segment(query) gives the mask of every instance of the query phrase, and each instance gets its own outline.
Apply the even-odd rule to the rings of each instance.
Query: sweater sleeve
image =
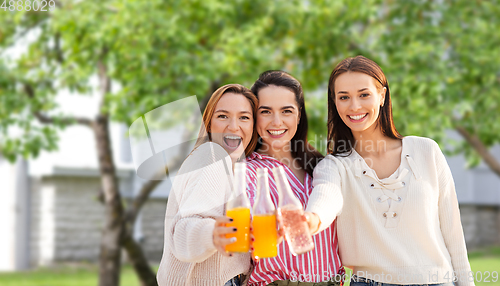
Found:
[[[331,155],[327,155],[315,168],[313,174],[313,190],[310,196],[306,210],[306,211],[316,213],[320,219],[320,225],[318,230],[313,234],[316,234],[328,228],[335,219],[341,212],[343,205],[343,197],[341,191],[341,182],[340,173],[338,167],[340,163],[339,160]]]
[[[450,169],[443,154],[435,142],[435,155],[439,184],[439,199],[438,206],[440,225],[445,244],[450,255],[453,269],[458,279],[456,286],[474,285],[474,279],[469,274],[471,270],[467,255],[467,251],[462,227],[460,217],[459,207],[454,183]]]
[[[231,164],[230,159],[218,161],[190,174],[185,187],[181,189],[182,195],[177,189],[175,194],[178,199],[179,210],[173,219],[174,222],[171,227],[172,241],[171,250],[174,256],[181,261],[186,262],[194,262],[199,263],[204,261],[217,251],[213,243],[213,232],[215,225],[215,217],[223,215],[224,211],[224,205],[226,198],[226,191],[229,186],[229,178],[227,172],[227,168],[231,168]]]

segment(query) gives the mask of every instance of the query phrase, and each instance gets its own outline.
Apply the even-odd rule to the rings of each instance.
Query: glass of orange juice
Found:
[[[243,207],[238,207],[226,211],[226,216],[233,218],[233,222],[225,225],[228,227],[234,227],[238,229],[236,233],[225,234],[226,238],[236,237],[236,242],[226,245],[226,252],[249,252],[249,244],[250,222],[250,209]]]
[[[253,210],[252,233],[254,237],[253,248],[254,248],[253,255],[256,258],[264,258],[275,257],[277,254],[277,228],[275,207],[270,197],[268,177],[268,169],[261,169],[257,169],[257,197],[253,206]]]
[[[273,257],[277,256],[277,240],[276,219],[276,215],[274,214],[254,215],[252,224],[254,240],[253,245],[254,250],[253,255],[256,258],[266,258]]]
[[[236,233],[230,233],[225,235],[226,238],[236,237],[236,242],[226,245],[225,250],[228,252],[248,252],[250,243],[249,239],[250,219],[250,203],[246,191],[246,183],[245,181],[246,165],[243,161],[235,164],[234,170],[233,187],[230,198],[226,207],[226,215],[234,220],[230,223],[226,224],[226,227],[233,227],[237,229]]]

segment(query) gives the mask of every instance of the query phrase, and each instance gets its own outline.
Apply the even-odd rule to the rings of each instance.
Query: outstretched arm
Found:
[[[313,177],[313,190],[309,199],[306,211],[308,215],[308,223],[313,234],[316,234],[329,227],[336,217],[341,212],[343,205],[343,197],[341,191],[341,179],[339,169],[339,160],[329,154],[315,167]]]

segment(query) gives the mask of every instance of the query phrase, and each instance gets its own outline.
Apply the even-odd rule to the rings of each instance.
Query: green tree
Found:
[[[316,88],[326,80],[320,76],[331,66],[333,61],[357,49],[357,43],[362,42],[366,30],[348,26],[350,22],[365,28],[376,11],[361,5],[364,1],[307,2],[297,1],[251,1],[241,0],[230,3],[211,0],[195,1],[160,1],[107,0],[103,1],[57,1],[57,8],[49,12],[1,12],[0,29],[0,135],[0,151],[13,161],[19,153],[26,157],[38,155],[41,150],[56,150],[59,129],[77,123],[93,129],[96,140],[105,209],[104,226],[101,243],[99,285],[113,286],[119,284],[120,258],[120,247],[125,249],[143,285],[156,285],[155,275],[150,268],[140,247],[134,240],[131,234],[136,215],[158,182],[153,180],[145,184],[133,202],[125,206],[121,198],[111,151],[109,128],[110,121],[130,123],[144,113],[174,100],[195,94],[202,97],[202,107],[216,87],[231,82],[250,84],[263,71],[270,69],[285,69],[300,78],[308,89]],[[68,90],[76,96],[85,96],[96,90],[100,96],[99,113],[95,118],[78,118],[65,113],[57,106],[55,98],[61,90]],[[6,55],[24,38],[30,39],[25,52],[15,59]],[[12,136],[13,128],[21,132],[20,136]],[[98,86],[92,86],[92,78],[98,78]]]
[[[500,24],[500,1],[468,1],[458,0],[456,1],[387,1],[388,5],[381,10],[381,15],[373,35],[373,41],[367,46],[366,53],[381,64],[390,81],[394,105],[394,114],[397,127],[405,134],[415,134],[435,138],[439,143],[444,143],[446,130],[455,130],[465,139],[462,143],[450,141],[451,153],[465,153],[471,166],[477,165],[482,160],[500,177],[500,162],[489,152],[489,148],[500,143],[500,56],[500,35],[496,32]]]
[[[358,31],[365,30],[362,38],[351,40],[354,49],[350,51],[349,56],[361,54],[374,60],[381,66],[389,80],[396,128],[404,135],[416,135],[429,137],[437,140],[440,144],[450,146],[446,151],[450,154],[466,154],[469,166],[475,166],[482,160],[500,177],[500,161],[491,154],[489,149],[500,142],[500,34],[496,31],[500,24],[500,1],[467,1],[463,0],[447,1],[429,1],[425,0],[393,1],[386,0],[372,6],[378,13],[370,15],[370,20],[359,23],[338,23],[338,27],[356,27]],[[318,123],[326,118],[326,86],[323,86],[323,97],[309,100],[314,122],[313,134],[326,134],[326,127]],[[463,141],[448,140],[446,131],[455,130],[463,137]],[[328,73],[340,59],[336,56],[334,64],[321,72]],[[329,79],[326,73],[324,83]]]

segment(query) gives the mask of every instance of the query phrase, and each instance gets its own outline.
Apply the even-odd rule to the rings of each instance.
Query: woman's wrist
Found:
[[[309,228],[311,234],[316,234],[318,231],[320,227],[321,222],[319,217],[316,213],[310,212],[305,212],[306,216],[306,218]]]

